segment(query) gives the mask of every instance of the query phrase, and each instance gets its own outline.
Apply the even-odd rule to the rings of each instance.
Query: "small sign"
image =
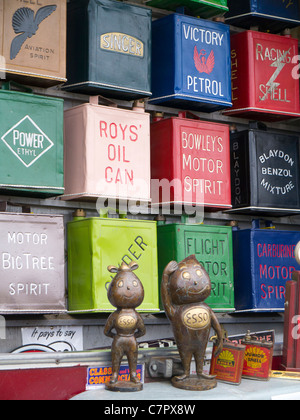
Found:
[[[60,352],[73,351],[83,351],[83,327],[73,326],[57,326],[53,327],[38,327],[22,328],[22,340],[23,346],[34,345],[40,345],[45,346],[54,351]]]
[[[90,390],[95,389],[104,388],[105,384],[110,381],[112,374],[112,366],[105,366],[103,367],[89,367],[87,373],[87,379],[86,390]],[[130,377],[129,366],[125,365],[121,366],[118,379],[120,381],[129,381]],[[144,384],[144,366],[144,364],[137,365],[137,376],[140,381]]]
[[[49,138],[38,126],[32,119],[31,117],[27,115],[2,136],[1,139],[12,152],[27,168],[31,166],[43,155],[55,145]]]

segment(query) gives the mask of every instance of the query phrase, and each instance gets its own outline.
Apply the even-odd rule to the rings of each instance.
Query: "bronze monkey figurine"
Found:
[[[203,367],[206,349],[209,338],[211,327],[215,329],[218,339],[218,345],[216,354],[220,354],[223,346],[223,340],[221,327],[215,315],[209,306],[203,302],[211,295],[211,282],[208,274],[203,267],[197,260],[194,254],[188,257],[181,262],[171,261],[164,270],[161,287],[161,295],[166,314],[172,324],[174,335],[184,370],[184,375],[172,378],[172,384],[176,387],[193,390],[204,390],[211,389],[218,386],[214,376],[206,375],[203,372]],[[190,376],[190,367],[193,355],[195,359],[197,376]]]
[[[108,298],[111,304],[117,308],[115,312],[111,314],[107,321],[104,331],[105,336],[113,338],[112,351],[112,364],[113,372],[110,382],[106,384],[106,388],[112,391],[139,391],[144,388],[137,375],[137,371],[138,345],[136,339],[144,335],[146,331],[142,317],[134,310],[143,303],[144,295],[144,289],[142,284],[138,277],[132,272],[138,268],[137,262],[132,262],[128,265],[124,263],[118,268],[113,266],[108,266],[108,271],[112,273],[117,273],[110,285],[108,292]],[[121,362],[125,354],[128,360],[130,372],[130,382],[118,382],[118,378]],[[112,333],[114,329],[117,333]]]

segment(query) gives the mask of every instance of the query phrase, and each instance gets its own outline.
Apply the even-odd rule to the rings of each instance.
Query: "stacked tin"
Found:
[[[171,260],[180,261],[190,255],[196,255],[197,260],[203,265],[210,277],[212,284],[212,291],[211,296],[205,301],[217,312],[228,312],[234,310],[234,290],[232,242],[232,228],[227,226],[222,226],[172,223],[168,224],[159,222],[158,231],[158,258],[159,278],[161,278],[164,269]]]
[[[250,213],[268,215],[287,215],[300,213],[300,195],[299,184],[300,178],[299,165],[300,140],[298,134],[294,135],[269,131],[259,128],[255,123],[249,130],[231,132],[231,176],[232,204],[234,213]]]
[[[152,195],[152,202],[161,204],[169,202],[174,204],[202,206],[208,209],[231,209],[230,166],[229,137],[229,129],[227,125],[206,122],[198,119],[186,118],[186,113],[181,113],[178,118],[159,119],[151,124],[151,168],[152,180],[157,180],[159,184],[166,180],[174,187],[161,193],[153,182]]]
[[[152,69],[152,96],[149,101],[150,104],[161,104],[174,107],[210,112],[232,106],[230,78],[231,73],[230,54],[230,39],[229,26],[224,24],[177,14],[172,14],[153,22]]]
[[[143,201],[150,201],[150,115],[144,112],[144,108],[137,106],[131,111],[98,105],[98,96],[90,98],[90,103],[77,106],[65,111],[65,199],[110,197],[117,199]]]
[[[1,153],[0,186],[2,192],[23,194],[39,196],[56,196],[64,193],[63,154],[63,101],[59,99],[18,92],[10,90],[10,83],[6,86],[3,84],[0,94],[0,149]],[[5,86],[8,90],[3,90]]]
[[[241,311],[266,312],[283,312],[285,300],[285,286],[287,281],[291,280],[292,274],[295,270],[299,270],[300,266],[295,259],[295,247],[299,240],[299,231],[276,230],[271,223],[267,223],[267,228],[262,229],[258,219],[253,221],[252,229],[243,229],[235,228],[233,232],[233,237],[235,277],[235,298],[236,308]]]
[[[299,93],[299,79],[295,73],[298,53],[298,41],[290,36],[282,36],[258,32],[249,30],[231,36],[232,95],[233,107],[226,111],[226,115],[231,115],[265,121],[277,121],[300,117]]]
[[[113,308],[107,297],[107,291],[112,278],[106,267],[110,265],[120,266],[123,262],[127,264],[133,261],[137,262],[139,267],[136,273],[142,282],[145,290],[145,298],[139,310],[145,312],[159,312],[158,299],[157,254],[157,241],[156,222],[126,219],[94,218],[84,218],[78,217],[68,224],[68,248],[69,264],[68,268],[69,276],[69,310],[73,312],[111,312]]]
[[[66,312],[66,307],[65,273],[64,268],[65,263],[64,252],[64,228],[62,216],[0,213],[1,260],[0,269],[1,275],[0,312],[5,314],[18,313],[45,313]]]
[[[106,96],[112,96],[116,98],[133,99],[148,97],[151,93],[151,10],[138,6],[111,0],[73,0],[68,6],[68,36],[70,40],[68,44],[68,69],[67,73],[68,79],[65,89],[72,91],[93,94],[100,93]]]
[[[0,70],[6,75],[9,80],[14,80],[24,83],[47,87],[61,83],[66,82],[66,12],[67,4],[66,0],[23,1],[15,0],[0,0],[0,56],[4,58],[3,62],[0,62]]]

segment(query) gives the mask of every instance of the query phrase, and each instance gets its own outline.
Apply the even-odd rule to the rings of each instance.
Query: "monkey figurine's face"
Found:
[[[115,307],[125,309],[132,308],[136,308],[141,305],[144,299],[144,289],[142,284],[139,279],[132,271],[138,268],[138,264],[134,263],[128,266],[125,264],[123,264],[118,268],[110,266],[108,270],[113,273],[117,273],[117,274],[111,283],[108,292],[108,298],[111,304]]]
[[[178,269],[171,274],[169,282],[169,291],[171,298],[173,304],[179,305],[202,302],[206,300],[211,295],[211,282],[209,276],[201,264],[199,263],[195,257],[189,257],[178,264]]]

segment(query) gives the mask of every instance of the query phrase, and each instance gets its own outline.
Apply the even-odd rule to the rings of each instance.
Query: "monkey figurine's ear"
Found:
[[[139,268],[139,266],[135,261],[131,261],[129,265],[129,266],[131,270],[132,271],[133,271]]]
[[[113,273],[117,273],[118,272],[118,268],[114,266],[110,265],[112,266],[108,266],[107,269],[109,272]]]
[[[166,267],[164,271],[165,274],[170,275],[175,272],[178,268],[178,263],[175,261],[171,261]]]

